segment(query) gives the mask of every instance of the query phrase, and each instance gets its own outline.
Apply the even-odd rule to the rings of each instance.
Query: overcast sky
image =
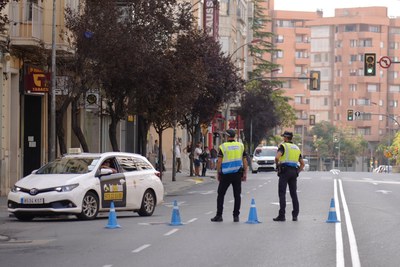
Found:
[[[310,11],[316,11],[318,8],[323,10],[324,17],[330,17],[334,16],[334,8],[358,7],[379,6],[383,6],[388,7],[388,15],[391,17],[400,17],[400,0],[275,0],[275,9],[278,10]]]

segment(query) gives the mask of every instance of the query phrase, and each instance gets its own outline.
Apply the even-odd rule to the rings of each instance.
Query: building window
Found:
[[[357,25],[353,24],[348,24],[350,25],[345,25],[344,27],[344,31],[347,32],[356,32],[357,30]]]
[[[357,40],[350,40],[350,47],[357,47]]]
[[[357,84],[350,84],[349,87],[349,91],[352,92],[356,92],[357,90]]]
[[[379,92],[380,90],[379,91],[380,87],[379,84],[367,84],[367,91],[370,92]]]
[[[369,121],[371,121],[371,113],[367,113],[363,112],[360,114],[360,120]]]
[[[295,103],[298,104],[302,104],[302,96],[295,96],[294,99]]]
[[[370,39],[361,39],[359,43],[359,47],[372,47],[372,39],[368,38]]]
[[[284,43],[284,36],[282,35],[278,35],[277,37],[276,35],[275,42],[278,43]]]
[[[371,135],[371,129],[370,127],[366,127],[364,128],[358,128],[358,134],[363,135]]]
[[[370,104],[370,100],[368,99],[358,99],[357,102],[358,105],[363,106],[369,106]]]
[[[352,76],[357,76],[358,71],[356,70],[358,69],[350,69],[349,71],[349,75]]]
[[[283,58],[284,52],[282,51],[276,51],[275,54],[275,58]]]
[[[400,92],[400,85],[390,85],[389,88],[389,92]]]
[[[389,102],[389,106],[392,107],[398,107],[398,101],[396,100],[390,100]]]
[[[382,31],[380,31],[380,26],[373,25],[372,27],[372,24],[369,28],[369,31],[372,32],[378,33]]]
[[[34,8],[37,7],[38,3],[38,0],[27,0],[26,7],[26,20],[31,21],[32,21],[33,17]]]
[[[398,49],[399,47],[398,43],[396,42],[390,42],[389,44],[389,48],[392,49]]]
[[[358,58],[358,55],[350,55],[350,62],[356,62]]]

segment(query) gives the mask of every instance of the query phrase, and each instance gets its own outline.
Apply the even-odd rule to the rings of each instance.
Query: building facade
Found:
[[[283,88],[286,94],[292,98],[291,103],[295,110],[297,116],[297,120],[293,130],[304,137],[304,142],[309,142],[313,139],[307,133],[314,123],[326,121],[340,128],[348,128],[353,135],[362,135],[368,143],[371,159],[376,157],[375,152],[378,144],[382,139],[394,136],[398,129],[399,99],[399,75],[400,65],[392,64],[387,68],[380,67],[378,61],[383,57],[387,57],[393,62],[398,62],[399,42],[399,28],[400,18],[388,18],[386,7],[376,7],[342,8],[336,9],[334,17],[323,17],[322,11],[310,12],[282,11],[273,10],[273,6],[269,11],[272,19],[272,32],[276,35],[274,43],[282,51],[277,53],[272,60],[282,66],[280,72],[274,75],[281,77],[309,77],[310,71],[321,71],[320,91],[309,91],[309,83],[301,80],[281,78],[285,81]],[[364,53],[376,53],[376,76],[364,76]],[[347,110],[352,110],[356,115],[353,121],[347,121]],[[308,151],[305,144],[305,153],[312,155],[314,151]]]

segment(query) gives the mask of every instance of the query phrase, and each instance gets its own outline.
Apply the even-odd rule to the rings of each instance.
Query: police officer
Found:
[[[242,143],[235,141],[235,130],[229,129],[225,133],[228,137],[226,142],[220,145],[217,164],[218,178],[219,183],[217,201],[217,209],[216,216],[211,219],[212,222],[222,222],[223,220],[222,216],[223,212],[224,197],[228,188],[232,183],[234,199],[233,222],[239,222],[239,218],[241,202],[241,182],[247,180],[247,170],[248,166],[247,159],[247,154],[244,150],[244,147]]]
[[[282,135],[284,141],[280,144],[275,158],[275,162],[277,167],[279,179],[278,192],[279,196],[280,206],[279,215],[272,220],[277,221],[285,221],[286,195],[286,189],[289,184],[290,197],[291,196],[293,207],[292,216],[292,220],[296,222],[299,212],[299,204],[297,194],[297,179],[298,175],[303,169],[305,164],[302,158],[301,152],[299,148],[292,142],[293,134],[292,132],[285,131]],[[300,165],[297,163],[300,162]]]

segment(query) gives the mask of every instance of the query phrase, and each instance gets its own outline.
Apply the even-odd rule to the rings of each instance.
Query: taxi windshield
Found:
[[[38,170],[35,174],[83,174],[92,171],[95,165],[98,161],[98,158],[85,158],[81,157],[77,158],[66,157],[60,158],[53,161],[45,165]]]

